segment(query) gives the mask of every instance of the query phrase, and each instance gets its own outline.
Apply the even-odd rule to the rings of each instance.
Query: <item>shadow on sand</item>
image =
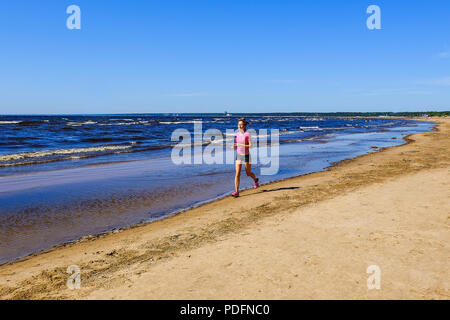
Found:
[[[273,192],[279,191],[290,190],[300,189],[300,187],[281,187],[283,188],[278,188],[267,190],[269,189],[264,189],[258,192],[252,193],[250,194],[240,195],[239,198],[242,197],[249,196],[262,193]]]

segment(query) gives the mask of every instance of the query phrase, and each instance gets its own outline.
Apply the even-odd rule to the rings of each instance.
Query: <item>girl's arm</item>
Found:
[[[251,148],[252,147],[252,143],[251,136],[249,133],[248,138],[248,144],[249,142],[248,147]]]
[[[238,146],[251,147],[252,147],[252,144],[250,140],[248,145],[246,144],[242,144],[238,143],[234,145]]]

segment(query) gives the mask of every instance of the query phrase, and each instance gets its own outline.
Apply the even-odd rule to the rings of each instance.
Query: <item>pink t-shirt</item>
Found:
[[[251,138],[250,134],[247,130],[243,135],[239,130],[236,134],[236,143],[238,144],[237,149],[237,153],[240,154],[249,154],[249,147],[244,147],[243,145],[249,145]],[[243,144],[242,145],[238,145],[241,144]]]

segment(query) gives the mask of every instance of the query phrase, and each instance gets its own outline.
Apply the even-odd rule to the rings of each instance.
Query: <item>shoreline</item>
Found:
[[[435,122],[432,132],[409,135],[403,138],[407,142],[399,146],[382,148],[376,152],[340,161],[321,171],[280,180],[263,185],[257,190],[248,190],[242,193],[241,199],[230,199],[226,196],[174,214],[157,221],[148,222],[59,245],[19,259],[0,265],[0,274],[4,276],[0,282],[0,297],[17,299],[80,298],[87,298],[98,289],[105,289],[100,277],[115,279],[106,286],[107,288],[119,284],[116,276],[134,279],[130,273],[138,265],[147,265],[151,268],[197,248],[219,243],[234,234],[254,228],[268,218],[280,215],[281,210],[291,211],[330,199],[339,195],[348,193],[361,187],[378,183],[388,180],[386,176],[380,177],[374,171],[374,181],[367,181],[359,171],[348,177],[341,175],[339,171],[351,170],[363,166],[370,170],[372,157],[379,162],[373,166],[381,166],[386,152],[390,152],[398,156],[401,151],[413,145],[417,139],[422,140],[431,135],[449,134],[438,128],[449,124],[449,118],[439,118],[421,119],[413,118],[409,120]],[[80,265],[87,287],[75,292],[71,291],[64,287],[66,278],[65,269],[72,264]],[[399,169],[393,176],[400,176],[415,172],[413,165],[403,171]],[[234,212],[235,205],[245,204],[246,212]],[[337,178],[343,181],[332,190],[328,186]],[[312,197],[306,198],[296,194],[300,190]],[[256,196],[251,200],[245,199],[252,195]]]
[[[152,223],[178,215],[190,210],[195,209],[213,202],[222,200],[230,197],[228,192],[218,196],[197,202],[186,207],[176,210],[167,212],[149,220],[123,227],[119,227],[83,236],[76,239],[67,241],[20,256],[9,261],[0,262],[0,267],[27,260],[30,258],[78,243],[87,240],[93,241],[92,240],[97,239],[119,232],[132,229],[137,227],[141,227]],[[410,143],[409,137],[415,134],[410,134],[401,138],[404,142],[400,145],[396,145],[387,147],[380,147],[374,152],[368,152],[364,154],[333,162],[329,162],[329,165],[320,170],[284,178],[279,179],[261,184],[260,186],[263,187],[269,186],[275,183],[280,183],[292,179],[300,178],[311,174],[328,171],[333,167],[339,164],[340,162],[350,160],[373,153],[378,153],[386,149],[397,147]],[[104,166],[108,164],[93,164],[83,167],[73,169],[75,170],[93,167]],[[421,119],[397,117],[399,119],[418,121]],[[131,160],[123,162],[145,162],[149,160]],[[252,190],[252,186],[245,189],[241,189],[241,193],[247,191]],[[378,119],[375,117],[361,117],[363,116],[355,118],[371,119]],[[431,133],[435,130],[437,123],[435,123],[431,128]],[[121,162],[114,162],[110,164],[123,163]],[[343,117],[346,118],[353,118],[355,117]],[[434,121],[423,121],[426,122],[432,122]],[[39,174],[43,172],[36,172]],[[58,173],[60,170],[56,170]]]

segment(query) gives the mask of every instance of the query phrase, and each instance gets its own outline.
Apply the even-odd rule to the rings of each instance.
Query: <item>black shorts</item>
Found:
[[[242,164],[242,162],[247,163],[251,163],[251,159],[250,154],[242,154],[236,153],[236,161],[240,161]]]

